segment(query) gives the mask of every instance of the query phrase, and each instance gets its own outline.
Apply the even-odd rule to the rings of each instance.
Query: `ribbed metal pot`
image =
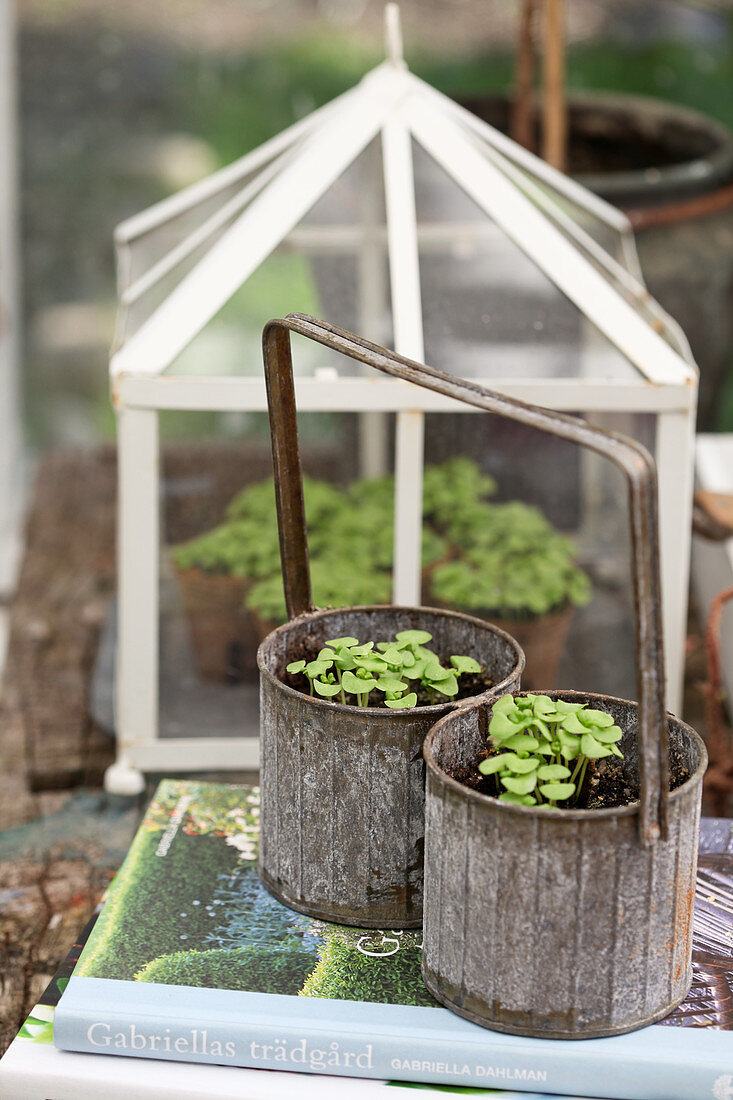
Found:
[[[476,658],[497,685],[485,699],[518,689],[525,656],[508,634],[471,616],[426,608],[387,607],[344,608],[302,615],[269,634],[258,650],[261,690],[261,831],[259,873],[261,881],[278,899],[294,909],[325,920],[366,927],[414,927],[422,922],[425,769],[421,746],[430,727],[459,703],[447,703],[404,711],[346,705],[308,696],[284,683],[286,664],[307,652],[317,653],[329,638],[351,635],[363,640],[387,640],[400,630],[421,628],[433,634],[431,646],[439,655],[464,654]]]
[[[707,762],[705,747],[696,732],[673,716],[668,717],[669,756],[673,784],[688,776],[667,798],[668,837],[646,847],[640,843],[639,802],[613,809],[577,810],[514,806],[471,790],[455,780],[461,768],[475,764],[485,746],[492,704],[479,703],[445,717],[431,730],[424,747],[427,769],[423,977],[432,994],[455,1012],[485,1027],[508,1033],[572,1039],[618,1034],[661,1019],[683,1000],[691,985],[692,924],[703,773]],[[632,791],[639,791],[638,704],[606,696],[549,690],[548,696],[608,711],[622,730],[623,775]]]

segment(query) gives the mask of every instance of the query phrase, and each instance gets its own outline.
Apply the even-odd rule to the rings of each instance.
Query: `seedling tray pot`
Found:
[[[268,324],[263,338],[285,598],[290,621],[269,634],[258,650],[261,700],[260,713],[261,836],[259,866],[260,880],[282,903],[316,918],[362,927],[411,928],[422,924],[425,768],[421,744],[433,723],[468,700],[404,710],[344,705],[307,695],[287,683],[286,664],[307,654],[312,657],[333,637],[354,636],[361,640],[386,641],[404,629],[425,629],[434,636],[430,647],[444,659],[455,653],[475,658],[494,681],[491,689],[477,697],[491,699],[519,688],[525,658],[517,642],[502,630],[469,615],[424,607],[358,607],[314,612],[312,606],[290,341],[291,330],[381,370],[413,381],[404,360],[324,323],[296,315]]]
[[[366,927],[413,927],[422,924],[425,768],[421,746],[432,724],[459,705],[450,702],[403,711],[345,705],[306,695],[285,683],[285,667],[295,653],[320,650],[330,638],[351,635],[360,638],[385,639],[404,629],[425,629],[433,635],[432,647],[440,653],[461,653],[478,659],[497,685],[489,697],[518,689],[523,657],[517,644],[505,633],[471,616],[426,608],[386,606],[342,609],[302,615],[269,634],[259,649],[261,734],[261,835],[259,872],[262,883],[284,904],[322,920]]]
[[[707,754],[698,734],[678,719],[666,717],[673,782],[687,776],[667,799],[667,837],[645,847],[639,840],[640,802],[612,809],[578,810],[512,806],[465,787],[454,779],[461,767],[474,765],[486,743],[491,703],[471,706],[438,722],[424,744],[428,768],[426,810],[424,980],[435,997],[460,1015],[497,1031],[554,1038],[589,1038],[621,1033],[660,1020],[685,998],[691,984],[692,923],[702,783]],[[638,704],[608,696],[549,690],[548,696],[608,711],[623,731],[624,776],[632,790],[640,790]]]

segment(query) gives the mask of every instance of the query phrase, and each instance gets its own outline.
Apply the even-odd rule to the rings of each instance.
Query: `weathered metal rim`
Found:
[[[592,191],[626,210],[661,206],[712,193],[724,187],[733,177],[733,139],[729,130],[718,120],[694,108],[657,97],[628,92],[587,90],[582,92],[573,90],[567,97],[571,115],[570,128],[573,129],[572,115],[574,111],[597,110],[611,115],[623,113],[643,120],[644,116],[664,119],[670,127],[681,124],[705,133],[710,143],[710,152],[690,156],[673,164],[659,165],[651,164],[644,168],[629,168],[622,171],[602,170],[575,172],[572,178]],[[459,98],[459,103],[471,110],[470,104],[483,98],[496,102],[507,102],[511,97],[500,93],[490,93],[483,97],[468,96]]]
[[[523,1028],[504,1025],[498,1022],[490,1021],[485,1017],[465,1009],[439,992],[432,982],[432,975],[426,965],[424,955],[421,962],[422,980],[433,997],[453,1012],[486,1029],[502,1033],[526,1036],[543,1039],[559,1039],[569,1041],[581,1041],[587,1039],[610,1037],[631,1032],[655,1023],[667,1016],[684,1001],[692,985],[693,975],[691,966],[689,976],[690,980],[685,993],[651,1015],[640,1018],[636,1021],[614,1028],[604,1028],[585,1030],[581,1032],[570,1032],[563,1030],[544,1030],[540,1033]]]
[[[408,929],[421,928],[423,924],[423,916],[410,920],[401,919],[397,920],[385,916],[373,918],[343,914],[332,908],[307,905],[295,900],[281,890],[265,867],[258,860],[258,877],[267,890],[279,901],[287,907],[310,917],[332,923],[345,925],[356,928],[377,929]]]
[[[428,717],[445,715],[479,701],[495,697],[524,671],[525,657],[523,650],[511,635],[487,621],[461,612],[429,607],[409,607],[388,604],[326,609],[304,614],[275,629],[262,641],[257,652],[257,664],[261,675],[280,691],[296,699],[307,699],[309,703],[318,708],[327,709],[328,713],[356,712],[372,719],[388,719],[392,722],[397,719],[414,721],[416,714]],[[266,667],[265,654],[278,638],[294,625],[307,624],[345,613],[374,611],[405,612],[415,613],[425,612],[468,623],[503,640],[514,653],[516,662],[511,672],[495,685],[480,694],[454,702],[433,704],[402,711],[379,707],[360,707],[349,704],[337,703],[301,692],[288,686]]]
[[[641,804],[639,799],[624,806],[599,809],[566,809],[532,806],[523,806],[505,802],[467,787],[451,777],[432,758],[432,744],[440,726],[452,718],[454,714],[448,714],[430,729],[423,744],[423,755],[429,770],[439,783],[476,804],[490,806],[502,813],[559,820],[605,821],[611,818],[637,815]],[[688,735],[697,749],[699,756],[698,766],[690,777],[668,795],[671,805],[695,786],[701,783],[708,761],[706,747],[699,734],[691,727],[669,712],[667,717]],[[515,695],[546,694],[552,699],[561,698],[566,701],[585,701],[596,704],[602,710],[603,701],[638,708],[638,703],[612,696],[595,693],[557,689],[544,692],[516,692]],[[485,703],[482,696],[459,709],[473,709]]]
[[[733,141],[730,131],[716,119],[691,107],[655,97],[631,93],[586,93],[573,93],[569,105],[583,109],[591,109],[598,106],[652,116],[664,119],[672,126],[681,123],[704,132],[713,145],[709,153],[676,163],[659,167],[654,166],[617,172],[592,172],[578,173],[573,177],[584,186],[608,199],[628,203],[632,192],[643,193],[646,201],[670,200],[674,194],[695,195],[708,192],[728,182],[733,174]]]

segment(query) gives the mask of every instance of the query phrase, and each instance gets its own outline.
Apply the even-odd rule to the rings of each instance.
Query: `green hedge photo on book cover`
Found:
[[[76,969],[80,976],[289,995],[429,1006],[436,1005],[420,978],[420,931],[376,932],[326,924],[293,912],[277,901],[262,887],[256,874],[259,828],[259,794],[258,789],[187,781],[165,781],[160,785]]]
[[[59,1004],[54,1021],[54,1045],[64,1050],[367,1078],[402,1079],[434,1085],[612,1097],[616,1100],[729,1100],[733,1092],[731,1020],[725,998],[733,987],[731,936],[733,917],[733,835],[730,823],[710,821],[702,831],[695,924],[695,982],[687,1001],[662,1023],[619,1036],[579,1043],[502,1034],[484,1029],[434,1003],[421,981],[421,933],[354,929],[317,921],[286,908],[265,892],[257,876],[259,792],[248,787],[166,780],[160,785]]]

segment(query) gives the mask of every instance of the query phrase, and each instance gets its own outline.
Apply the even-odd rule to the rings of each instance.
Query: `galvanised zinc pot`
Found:
[[[517,806],[499,802],[456,781],[461,768],[476,764],[485,745],[492,704],[479,702],[440,720],[426,739],[427,783],[423,978],[435,997],[460,1015],[497,1031],[554,1038],[588,1038],[621,1033],[661,1019],[685,998],[691,983],[692,924],[702,783],[707,758],[704,745],[694,730],[670,715],[667,721],[672,782],[682,780],[667,798],[668,837],[646,847],[639,842],[639,801],[615,809],[577,810]],[[611,697],[550,690],[548,696],[609,711],[623,732],[624,775],[632,790],[639,790],[638,704]]]
[[[286,664],[305,652],[317,653],[330,638],[352,635],[362,640],[386,640],[402,629],[425,629],[434,636],[430,646],[442,656],[456,653],[475,657],[496,684],[487,699],[518,689],[524,657],[517,643],[501,630],[467,615],[427,608],[388,607],[345,608],[302,615],[269,634],[258,651],[261,689],[261,834],[259,872],[263,884],[284,904],[320,919],[366,927],[414,927],[422,922],[425,767],[421,751],[424,738],[436,720],[467,701],[400,710],[339,704],[307,695],[284,683]]]
[[[623,731],[624,775],[639,800],[617,808],[578,810],[509,805],[457,783],[462,766],[478,764],[489,729],[491,703],[478,702],[442,719],[426,739],[427,787],[423,976],[430,991],[449,1008],[479,1024],[505,1032],[569,1039],[618,1034],[657,1020],[683,999],[691,984],[691,940],[702,781],[707,759],[704,746],[695,732],[666,712],[661,597],[657,474],[653,459],[640,444],[617,433],[605,432],[581,420],[508,399],[473,383],[450,379],[431,368],[412,368],[427,383],[469,403],[596,451],[619,466],[628,482],[639,704],[606,696],[549,691],[550,697],[590,702],[593,709],[608,710]]]
[[[594,451],[617,465],[628,482],[639,705],[599,696],[597,704],[629,708],[619,716],[626,722],[630,761],[638,760],[639,804],[601,813],[598,826],[589,812],[579,823],[565,811],[495,806],[501,828],[492,840],[517,856],[505,871],[512,885],[490,880],[487,917],[495,916],[497,928],[485,924],[478,935],[480,950],[507,951],[509,982],[524,980],[519,998],[510,989],[508,1010],[500,1020],[502,1005],[488,975],[489,997],[467,998],[467,929],[472,893],[483,885],[459,871],[485,838],[470,831],[476,798],[459,792],[455,778],[446,774],[449,798],[460,798],[467,809],[453,823],[463,842],[452,846],[453,832],[436,827],[432,778],[427,829],[426,904],[424,976],[437,994],[442,981],[445,1004],[491,1027],[566,1038],[614,1034],[656,1019],[684,994],[689,975],[688,945],[692,918],[701,782],[707,756],[699,738],[666,712],[659,550],[657,473],[651,454],[633,439],[594,427],[583,420],[518,401],[405,358],[312,317],[293,315],[265,326],[264,345],[286,601],[291,617],[309,609],[310,591],[289,332],[294,331],[391,375]],[[503,915],[515,896],[523,860],[532,870],[524,875],[525,896],[538,903],[530,932],[545,939],[548,951],[541,957],[537,940],[524,936],[518,910]],[[459,755],[471,729],[463,715],[477,711],[485,723],[478,733],[487,735],[489,708],[484,699],[443,718]],[[634,983],[615,976],[630,968],[623,951],[605,947],[604,931],[618,939],[630,911],[635,911]],[[602,967],[580,992],[576,965],[567,963],[569,944],[580,954],[601,947]],[[595,841],[599,868],[615,868],[605,890],[593,891],[593,872],[583,877],[582,863]],[[671,795],[669,740],[691,769],[691,776]],[[633,1007],[628,1012],[615,1004],[597,980],[606,974]],[[581,905],[567,903],[568,887],[579,871],[588,891]],[[599,937],[587,936],[590,902],[597,901]],[[522,940],[518,954],[507,939],[494,947],[497,931]],[[564,894],[565,908],[544,907],[545,898]],[[676,883],[672,895],[656,883],[669,873]],[[455,918],[446,927],[440,922],[440,908],[450,909]],[[521,838],[517,843],[504,834],[516,823]],[[659,930],[666,936],[663,952],[657,951]],[[589,985],[598,986],[597,1004],[590,999]],[[557,1002],[552,1001],[553,983],[561,986]],[[478,806],[495,808],[489,797]]]

